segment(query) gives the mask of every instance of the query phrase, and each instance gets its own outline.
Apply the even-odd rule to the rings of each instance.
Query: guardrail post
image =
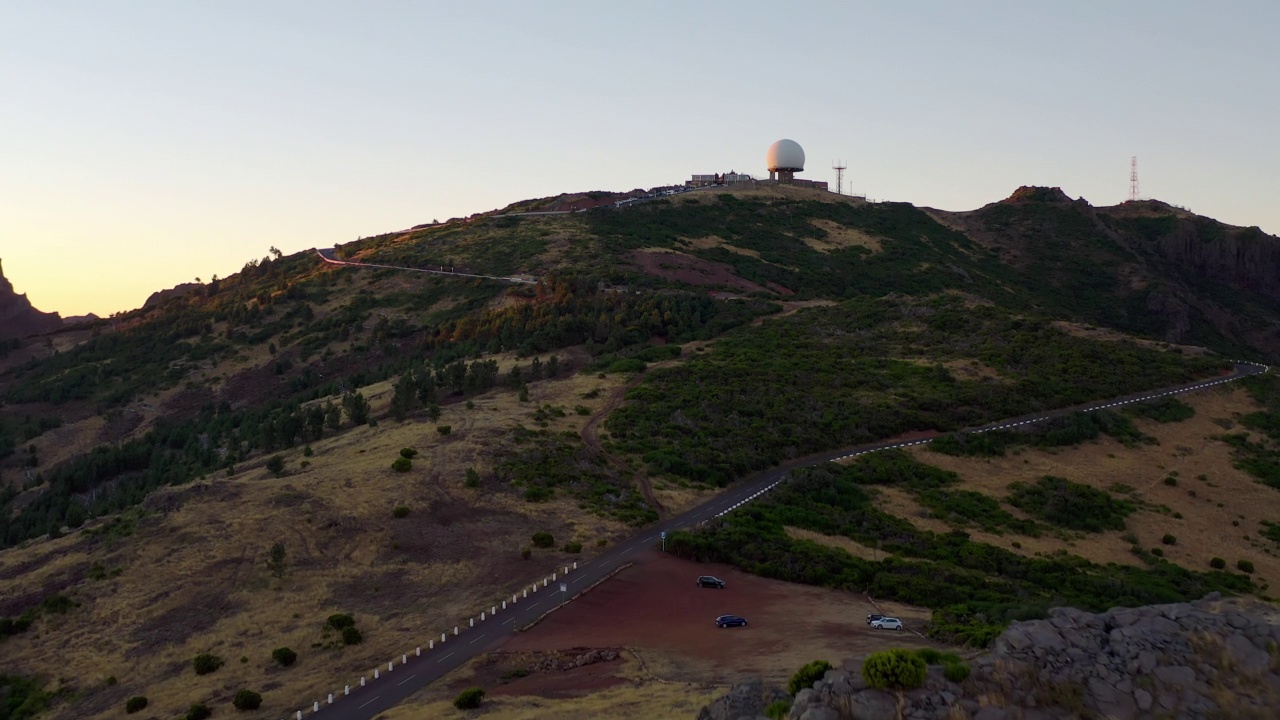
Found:
[[[344,686],[344,696],[349,696],[350,690],[350,686],[349,684]]]
[[[544,587],[547,587],[549,585],[549,581],[548,579],[544,577],[543,584]]]
[[[402,654],[402,665],[407,664],[407,654]]]
[[[573,564],[573,568],[575,571],[578,567],[578,564],[576,560]]]
[[[361,676],[360,681],[360,686],[364,688],[366,684],[366,680],[365,676]]]
[[[313,713],[319,711],[319,703],[320,702],[317,701],[313,702]]]
[[[456,636],[459,634],[459,630],[458,626],[455,626],[453,634]]]
[[[391,672],[393,669],[393,661],[389,661],[391,662],[388,662],[388,672]]]
[[[474,627],[475,622],[475,618],[473,617],[469,619],[469,627]]]
[[[420,657],[421,655],[421,647],[417,645],[416,650],[416,656]]]
[[[555,581],[556,579],[556,573],[553,572],[550,579],[552,580],[550,581]]]
[[[296,720],[302,720],[303,715],[301,710],[296,711]]]
[[[568,571],[569,573],[569,568],[570,567],[566,566],[564,568],[563,574],[567,575]]]
[[[523,592],[523,597],[527,598],[528,596],[528,590],[526,587]]]
[[[497,609],[496,605],[491,607],[490,615],[491,617],[495,614],[496,614]]]
[[[502,603],[502,608],[503,610],[507,609],[507,602],[504,598],[504,600]]]
[[[333,704],[333,697],[334,697],[332,693],[328,693],[328,703],[326,704]]]
[[[535,583],[533,586],[533,592],[536,593],[538,589],[538,585]]]
[[[427,649],[431,650],[434,649],[434,641],[433,639],[429,641],[429,648]]]
[[[379,674],[379,669],[375,668],[373,676],[373,679],[379,679],[380,675]]]

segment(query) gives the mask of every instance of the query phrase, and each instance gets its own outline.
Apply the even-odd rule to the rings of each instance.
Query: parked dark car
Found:
[[[700,576],[697,580],[697,585],[701,587],[707,587],[721,589],[725,589],[725,582],[722,580],[713,576]]]
[[[735,615],[723,615],[716,618],[716,627],[721,628],[740,626],[745,626],[748,624],[746,619]]]
[[[868,614],[866,621],[869,626],[872,623],[885,617],[887,617],[881,614]]]

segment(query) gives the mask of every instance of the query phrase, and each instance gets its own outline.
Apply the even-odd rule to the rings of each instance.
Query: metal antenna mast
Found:
[[[1139,198],[1139,183],[1137,171],[1137,160],[1136,156],[1131,156],[1131,163],[1130,186],[1130,201],[1137,201]]]
[[[848,167],[842,160],[834,160],[832,168],[837,171],[837,194],[843,194],[843,171]]]

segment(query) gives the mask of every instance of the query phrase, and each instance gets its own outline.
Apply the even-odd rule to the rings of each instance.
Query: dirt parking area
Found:
[[[688,682],[727,684],[751,675],[782,682],[800,666],[818,658],[837,663],[844,658],[892,647],[939,646],[910,631],[922,628],[930,611],[891,603],[872,604],[865,596],[757,577],[726,566],[696,564],[654,552],[645,556],[593,590],[547,617],[529,630],[515,635],[500,648],[508,652],[543,652],[583,648],[634,648],[656,675]],[[907,625],[907,631],[872,630],[865,622],[867,613],[884,612],[900,617]],[[713,620],[721,614],[737,614],[749,620],[746,627],[718,629]],[[707,573],[725,580],[726,589],[700,588],[695,579]],[[523,680],[522,691],[539,694],[536,674]],[[546,691],[564,692],[559,685]]]

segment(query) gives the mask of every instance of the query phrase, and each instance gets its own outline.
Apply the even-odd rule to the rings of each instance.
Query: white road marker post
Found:
[[[349,684],[344,686],[344,696],[349,696],[350,692],[350,686]]]

